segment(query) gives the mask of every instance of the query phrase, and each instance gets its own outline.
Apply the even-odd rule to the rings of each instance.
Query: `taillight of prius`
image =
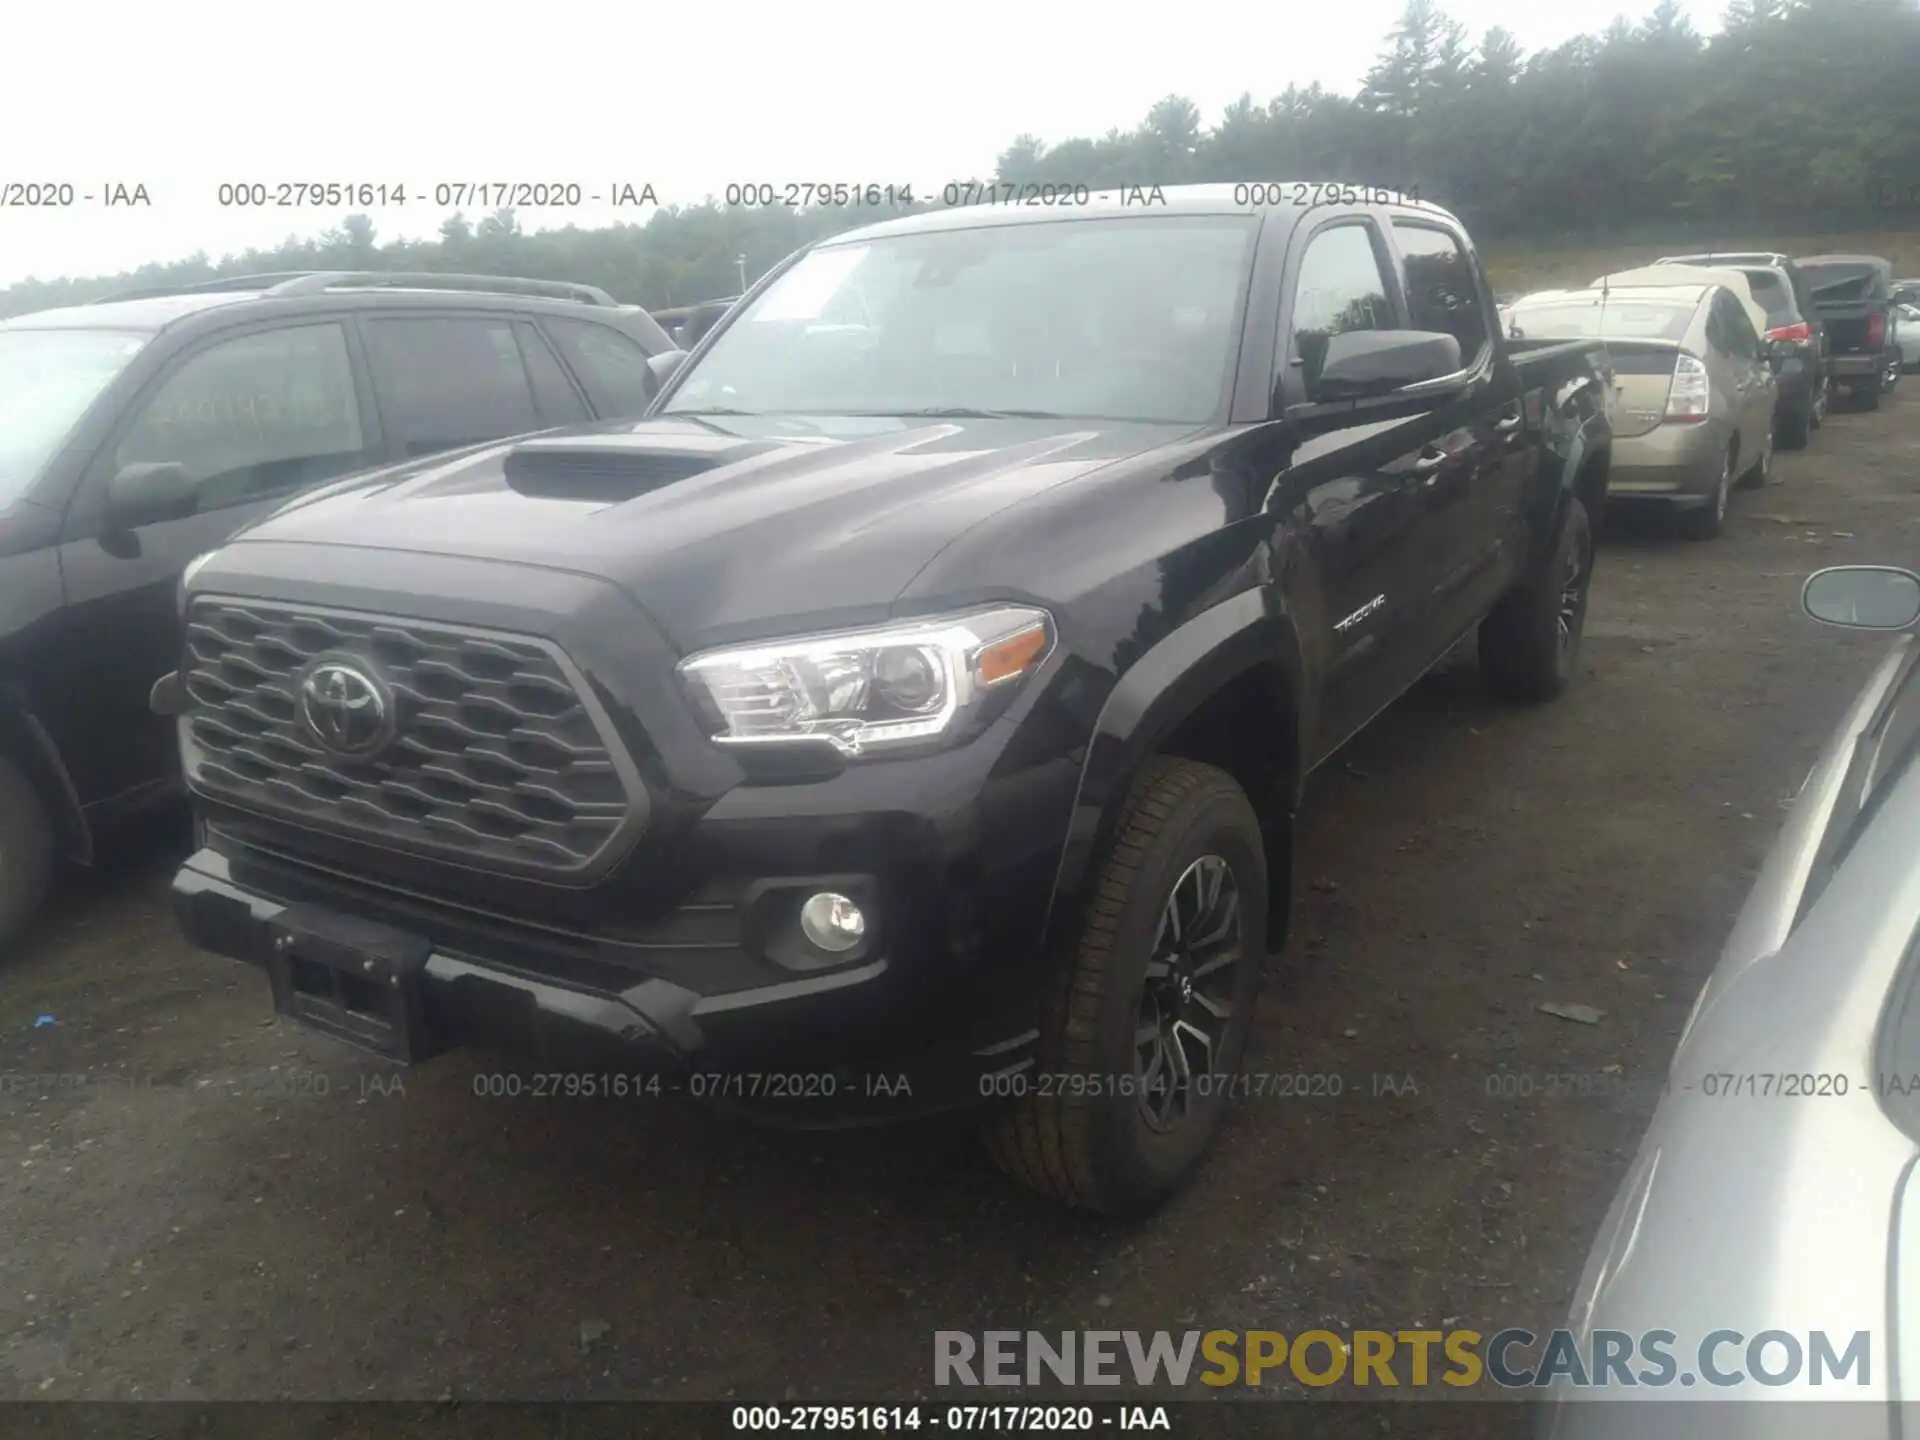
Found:
[[[1868,316],[1867,337],[1868,347],[1876,347],[1884,344],[1886,327],[1886,317],[1884,313],[1876,312]]]
[[[1769,340],[1798,342],[1806,342],[1812,339],[1811,325],[1805,321],[1777,327],[1767,331],[1766,336]]]
[[[1701,361],[1691,356],[1680,355],[1671,384],[1664,418],[1666,423],[1700,423],[1708,417],[1710,401],[1710,387],[1707,369]]]

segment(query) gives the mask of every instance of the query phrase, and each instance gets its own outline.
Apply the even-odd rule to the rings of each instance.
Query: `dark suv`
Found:
[[[1766,339],[1774,342],[1778,391],[1775,407],[1775,441],[1783,448],[1801,448],[1808,443],[1810,432],[1823,425],[1830,399],[1829,350],[1825,323],[1815,305],[1812,285],[1795,260],[1778,252],[1727,252],[1663,257],[1655,263],[1693,265],[1736,270],[1746,276],[1754,298],[1767,312]]]
[[[46,895],[58,856],[88,862],[98,826],[177,790],[177,746],[146,705],[153,682],[178,662],[178,589],[190,562],[301,490],[358,470],[531,430],[643,412],[658,386],[649,362],[674,350],[666,333],[642,311],[589,286],[488,277],[326,274],[242,276],[170,291],[134,293],[0,322],[0,721],[0,945],[18,932]]]

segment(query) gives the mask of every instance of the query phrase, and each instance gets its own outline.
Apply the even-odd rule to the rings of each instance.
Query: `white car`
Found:
[[[1920,371],[1920,304],[1905,303],[1896,306],[1896,341],[1901,353],[1903,368],[1909,372]]]

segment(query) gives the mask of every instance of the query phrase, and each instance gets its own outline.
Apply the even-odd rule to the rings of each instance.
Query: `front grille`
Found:
[[[577,670],[556,647],[543,640],[409,620],[249,601],[197,601],[186,630],[186,765],[192,787],[210,799],[334,834],[480,867],[560,880],[587,879],[612,861],[645,819],[645,794],[631,760]],[[301,715],[301,687],[317,663],[340,660],[384,682],[396,714],[386,747],[366,760],[351,759],[323,745]]]

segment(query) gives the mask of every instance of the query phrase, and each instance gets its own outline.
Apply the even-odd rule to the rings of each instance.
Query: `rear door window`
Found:
[[[531,383],[509,318],[486,316],[434,317],[374,318],[365,322],[368,355],[380,408],[399,454],[418,456],[542,428]]]
[[[583,422],[591,417],[574,384],[554,354],[549,343],[530,322],[522,321],[516,327],[522,353],[534,391],[537,407],[543,423],[554,426]]]
[[[645,411],[654,396],[654,380],[648,364],[649,355],[640,345],[612,327],[591,322],[546,318],[542,323],[550,330],[572,370],[576,374],[601,418],[637,417]]]

